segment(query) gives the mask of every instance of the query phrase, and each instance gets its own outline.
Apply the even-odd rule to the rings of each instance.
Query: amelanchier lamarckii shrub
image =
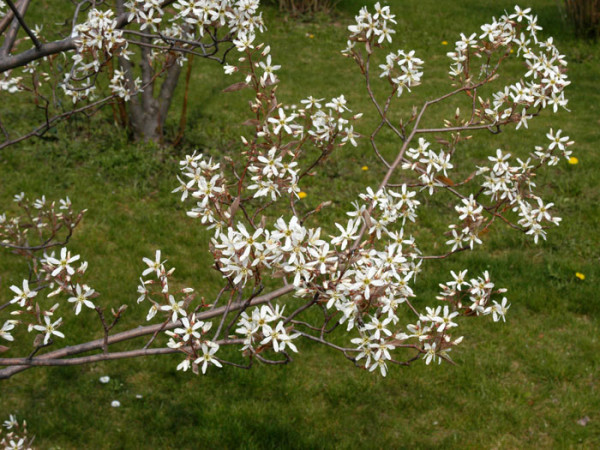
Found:
[[[424,61],[411,50],[392,50],[379,65],[373,62],[374,55],[393,43],[395,19],[388,6],[375,5],[375,12],[362,8],[349,30],[349,41],[342,53],[354,61],[366,80],[366,92],[377,110],[379,123],[368,139],[372,149],[386,171],[378,186],[366,186],[343,218],[311,227],[328,201],[305,214],[298,214],[299,182],[332,153],[347,144],[356,146],[360,137],[353,125],[362,115],[351,111],[344,95],[328,100],[307,96],[298,107],[282,105],[276,97],[277,69],[268,45],[258,43],[255,33],[242,33],[234,42],[239,58],[234,65],[225,65],[225,73],[237,78],[228,90],[254,90],[247,122],[255,131],[241,138],[239,156],[215,160],[196,152],[181,161],[181,174],[174,192],[189,205],[187,215],[213,234],[208,250],[224,282],[217,297],[209,299],[195,295],[199,287],[179,288],[159,249],[153,258],[144,258],[136,308],[146,305],[148,325],[112,333],[128,304],[106,315],[95,287],[86,284],[87,264],[64,247],[85,211],[76,214],[68,197],[58,205],[43,198],[30,202],[22,193],[14,197],[23,214],[0,217],[2,245],[30,260],[32,276],[11,289],[15,296],[2,309],[10,314],[0,331],[4,341],[33,339],[35,350],[26,356],[0,358],[0,378],[7,378],[35,366],[72,365],[139,356],[180,353],[179,370],[197,373],[225,365],[250,367],[256,362],[280,365],[291,361],[291,354],[302,349],[301,340],[314,341],[339,352],[359,366],[385,376],[392,365],[451,362],[450,351],[461,342],[459,323],[466,316],[489,316],[495,321],[504,320],[509,306],[504,289],[497,288],[487,272],[470,276],[467,269],[450,273],[434,303],[420,312],[412,303],[414,284],[422,266],[481,245],[484,234],[497,222],[529,235],[536,242],[546,238],[546,228],[561,221],[535,192],[533,178],[537,170],[570,157],[572,141],[559,130],[548,130],[545,141],[520,158],[500,149],[491,149],[487,164],[473,167],[473,173],[462,181],[452,180],[453,159],[471,131],[496,132],[511,127],[522,129],[543,110],[565,108],[566,62],[550,39],[543,39],[532,11],[518,8],[481,27],[481,33],[462,34],[449,54],[452,86],[438,97],[427,100],[399,123],[389,118],[398,97],[416,91],[423,75]],[[414,235],[419,226],[419,208],[424,198],[443,192],[454,196],[454,217],[441,241],[447,249],[439,254],[423,254]],[[90,342],[52,350],[62,340],[65,320],[97,321],[103,336]],[[468,111],[458,109],[438,128],[425,128],[423,122],[431,106],[457,97],[469,99]],[[521,59],[524,71],[520,79],[505,86],[494,86],[507,59]],[[378,148],[379,133],[386,128],[398,139],[397,152],[391,159]],[[143,348],[111,352],[110,345],[148,335]],[[372,84],[383,83],[389,93],[381,103],[373,93]],[[226,358],[220,350],[226,346],[238,347],[239,356]],[[491,99],[481,95],[487,85],[495,88]],[[432,135],[446,134],[447,139],[432,142]]]
[[[41,111],[40,125],[32,130],[19,130],[18,124],[3,122],[4,141],[0,142],[0,149],[34,136],[42,136],[57,123],[81,115],[91,116],[107,105],[112,105],[114,121],[128,128],[136,139],[163,143],[165,125],[176,87],[183,69],[187,70],[185,89],[187,95],[193,59],[210,59],[223,64],[228,54],[234,49],[233,40],[253,39],[264,27],[258,0],[118,0],[114,2],[77,1],[69,15],[69,4],[51,10],[52,15],[64,12],[67,16],[59,16],[64,25],[54,23],[50,33],[39,26],[30,29],[26,15],[30,0],[20,0],[18,4],[0,1],[0,36],[4,37],[0,52],[0,71],[4,76],[0,81],[0,92],[21,93],[21,98],[31,100],[33,111]],[[186,106],[184,101],[178,139],[184,131]],[[64,36],[56,41],[47,37],[57,34]],[[20,28],[27,37],[17,39]]]

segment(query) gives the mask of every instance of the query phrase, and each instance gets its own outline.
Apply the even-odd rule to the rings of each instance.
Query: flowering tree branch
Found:
[[[461,162],[458,149],[471,130],[488,130],[495,133],[514,125],[518,130],[548,107],[565,107],[566,62],[550,40],[538,40],[536,18],[521,8],[481,27],[484,34],[462,35],[450,57],[451,91],[424,102],[396,127],[389,118],[396,98],[421,85],[423,61],[412,51],[389,52],[378,76],[390,91],[383,103],[375,99],[372,63],[380,47],[392,42],[394,16],[388,7],[377,4],[373,14],[363,7],[350,29],[350,39],[343,53],[352,59],[364,76],[367,94],[380,119],[368,142],[386,170],[376,188],[367,187],[341,221],[316,227],[307,226],[330,201],[301,215],[297,203],[301,196],[299,183],[322,166],[329,156],[347,144],[357,146],[360,135],[353,128],[362,115],[352,113],[343,94],[328,101],[310,96],[302,100],[300,108],[280,104],[276,94],[280,66],[273,63],[269,47],[243,36],[233,42],[240,56],[238,66],[225,65],[225,74],[243,76],[225,91],[252,90],[249,120],[254,132],[242,137],[239,155],[216,161],[196,152],[182,160],[178,187],[173,191],[192,204],[187,214],[213,233],[208,250],[224,283],[210,304],[191,287],[178,287],[159,249],[153,259],[147,257],[138,288],[138,304],[149,304],[147,322],[160,318],[160,323],[111,334],[127,306],[112,311],[113,321],[97,302],[98,293],[83,281],[88,266],[64,246],[59,254],[36,255],[39,245],[21,251],[30,261],[32,275],[19,286],[10,286],[15,296],[8,304],[18,307],[0,330],[0,337],[12,342],[18,326],[38,333],[34,339],[35,352],[25,358],[0,358],[0,378],[7,378],[32,366],[81,364],[121,358],[171,353],[181,354],[178,370],[205,373],[210,366],[251,367],[255,360],[267,364],[289,364],[300,340],[315,342],[343,354],[357,366],[386,375],[390,365],[407,366],[417,361],[453,363],[449,354],[463,339],[454,335],[462,317],[489,316],[496,322],[504,320],[510,306],[502,288],[496,288],[488,272],[469,278],[467,269],[450,273],[452,279],[441,284],[436,306],[416,307],[414,285],[423,265],[474,249],[497,220],[532,237],[535,243],[546,238],[546,229],[561,222],[533,189],[536,171],[570,156],[570,139],[550,129],[547,146],[537,146],[525,161],[499,149],[460,182],[454,183],[448,176]],[[450,250],[430,255],[420,249],[412,233],[419,227],[420,199],[447,192],[456,199],[444,241]],[[95,310],[101,325],[102,338],[36,355],[63,336],[63,318],[54,319],[61,302],[47,309],[38,293],[50,290],[48,297],[67,297],[77,317],[85,308]],[[482,97],[485,88],[496,83],[503,62],[512,55],[522,58],[527,71],[522,79],[493,92],[492,99]],[[440,128],[421,127],[431,107],[452,99],[467,100],[467,114],[458,109]],[[390,158],[378,144],[378,134],[388,127],[400,141],[398,152]],[[110,345],[150,336],[140,348],[111,352]],[[13,221],[11,237],[29,245],[19,219]],[[70,206],[68,220],[52,212],[44,213],[56,227],[59,218],[75,224]],[[218,353],[222,346],[240,346],[238,357]],[[436,152],[424,136],[442,132],[445,138],[438,138]],[[46,199],[34,202],[33,209],[46,210]],[[141,76],[146,80],[153,75],[148,66]],[[94,355],[74,356],[96,350]]]

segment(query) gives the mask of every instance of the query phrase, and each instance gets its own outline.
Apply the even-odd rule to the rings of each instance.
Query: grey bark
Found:
[[[5,38],[2,46],[0,49],[0,55],[4,56],[9,54],[15,43],[18,31],[20,27],[20,21],[13,14],[13,18],[8,30],[5,34]],[[24,0],[20,2],[16,9],[21,16],[24,16],[31,0]]]
[[[164,139],[163,131],[168,113],[181,71],[181,67],[173,59],[168,67],[158,95],[155,95],[155,86],[159,79],[154,72],[148,59],[149,52],[147,48],[142,47],[141,69],[142,75],[142,84],[146,86],[143,92],[132,97],[128,107],[128,115],[132,132],[136,140],[152,141],[162,143]],[[132,64],[124,59],[121,63],[126,74],[128,85],[132,88],[135,77]]]
[[[150,48],[141,45],[141,60],[140,64],[142,79],[142,83],[145,87],[144,91],[140,94],[132,96],[128,106],[128,113],[129,121],[135,140],[151,141],[162,143],[164,126],[173,95],[182,69],[174,60],[168,68],[158,96],[154,96],[155,86],[158,80],[150,62]],[[119,58],[119,63],[125,72],[129,89],[133,90],[135,75],[132,63],[124,58]],[[123,0],[117,0],[117,11],[120,17],[124,13]],[[149,43],[148,38],[141,38],[142,42]]]

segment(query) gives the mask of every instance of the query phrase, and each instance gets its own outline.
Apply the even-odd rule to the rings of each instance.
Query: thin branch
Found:
[[[42,44],[40,42],[33,31],[28,27],[23,18],[17,7],[13,4],[12,0],[5,0],[12,11],[15,17],[18,21],[21,26],[32,40],[36,49],[40,49]]]
[[[346,348],[335,345],[330,342],[318,337],[305,333],[301,331],[294,331],[299,334],[303,337],[325,345],[340,351],[346,355],[345,356],[352,360],[354,359],[346,354],[348,352],[358,352],[359,350],[355,348]]]
[[[101,107],[107,105],[110,100],[114,99],[117,96],[114,94],[97,101],[81,107],[58,115],[51,118],[46,122],[30,132],[11,140],[0,143],[0,150],[8,146],[22,141],[34,136],[42,137],[50,128],[53,124],[71,116],[75,114],[81,113],[87,110],[98,106]]]
[[[23,250],[33,252],[48,249],[57,246],[63,246],[67,245],[73,233],[75,226],[71,226],[69,230],[68,234],[63,241],[55,242],[51,242],[55,235],[54,234],[44,242],[36,246],[21,246],[5,242],[0,242],[0,247],[3,247],[15,250]]]

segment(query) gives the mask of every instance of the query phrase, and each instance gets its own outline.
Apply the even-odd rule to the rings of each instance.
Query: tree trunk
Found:
[[[155,96],[155,86],[160,78],[152,66],[150,57],[151,49],[141,44],[141,58],[140,63],[143,92],[133,95],[127,105],[129,124],[133,137],[137,141],[152,141],[162,145],[164,141],[164,127],[181,71],[181,67],[177,62],[175,53],[167,57],[164,79],[160,87],[160,92]],[[134,90],[135,75],[132,62],[124,58],[119,58],[119,63],[125,73],[129,89]],[[123,0],[117,0],[117,11],[120,13],[124,11]],[[141,38],[142,42],[149,44],[151,42],[146,38]]]
[[[132,96],[128,106],[129,123],[135,140],[146,141],[152,141],[160,144],[164,144],[164,126],[181,71],[181,66],[173,59],[166,71],[166,76],[160,87],[158,96],[154,95],[154,87],[158,80],[155,76],[148,61],[146,52],[142,51],[141,67],[142,71],[142,83],[145,87],[142,93]],[[132,90],[134,77],[131,62],[123,60],[121,64],[126,73],[127,79]]]

